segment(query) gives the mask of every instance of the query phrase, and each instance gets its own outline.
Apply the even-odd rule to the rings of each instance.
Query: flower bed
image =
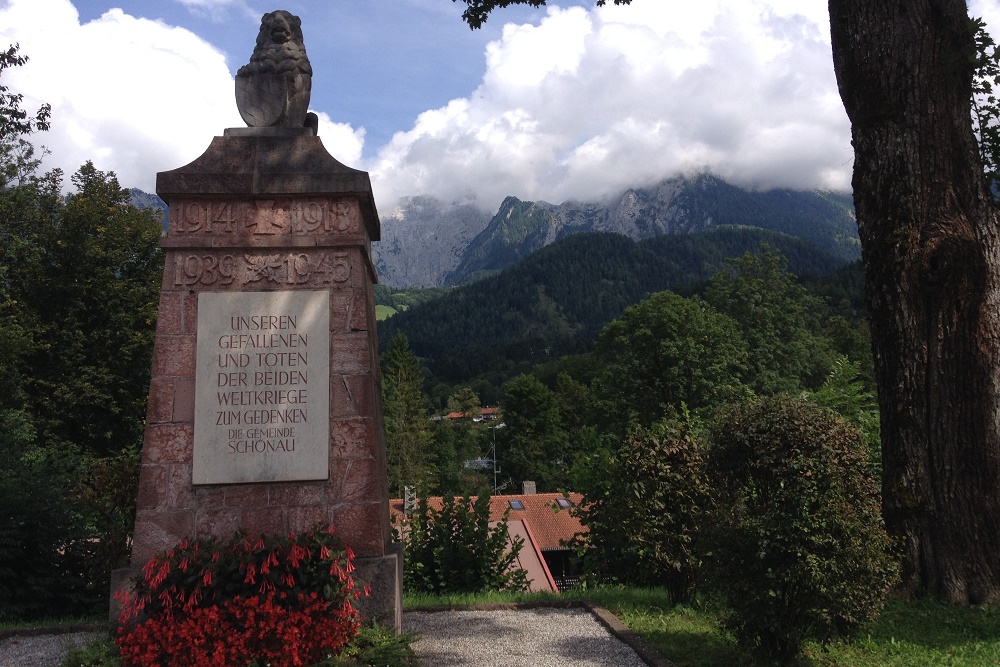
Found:
[[[335,536],[332,527],[320,527],[285,538],[262,537],[254,539],[241,532],[225,543],[215,538],[186,541],[146,563],[134,591],[117,595],[123,606],[116,639],[125,667],[221,667],[258,664],[273,667],[308,666],[340,653],[360,629],[360,619],[352,602],[369,591],[357,585],[352,576],[354,553]]]

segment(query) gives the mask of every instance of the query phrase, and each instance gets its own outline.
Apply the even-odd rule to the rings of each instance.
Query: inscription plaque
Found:
[[[193,452],[193,484],[213,484],[322,480],[329,477],[329,406],[330,296],[328,291],[206,292],[199,293],[196,362],[195,414]]]

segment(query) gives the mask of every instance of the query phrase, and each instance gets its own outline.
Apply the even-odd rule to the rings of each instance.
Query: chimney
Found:
[[[522,481],[522,495],[532,495],[536,494],[536,483],[533,481]]]

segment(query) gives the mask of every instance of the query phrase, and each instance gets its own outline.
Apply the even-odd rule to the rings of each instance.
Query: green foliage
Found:
[[[629,308],[618,318],[606,326],[598,341],[598,350],[606,359],[607,365],[597,384],[597,392],[611,405],[610,410],[620,421],[632,417],[642,424],[650,424],[672,414],[684,404],[694,411],[713,406],[743,393],[741,378],[748,362],[747,345],[735,321],[700,299],[687,299],[670,292],[660,292]]]
[[[420,667],[410,644],[418,638],[412,633],[407,632],[397,635],[393,628],[384,628],[375,623],[362,626],[356,637],[348,644],[339,656],[333,656],[316,664],[312,667]]]
[[[477,393],[470,387],[463,387],[448,397],[447,406],[449,411],[458,413],[466,418],[474,419],[480,415],[482,410],[481,402]]]
[[[141,454],[138,448],[130,447],[107,457],[86,456],[81,462],[76,482],[70,489],[68,499],[85,522],[91,539],[87,540],[86,564],[88,575],[89,588],[99,593],[110,590],[111,571],[128,566],[130,562],[132,535],[136,511]]]
[[[665,588],[674,602],[687,602],[695,593],[699,559],[694,549],[702,519],[710,498],[709,484],[704,471],[704,444],[688,423],[674,420],[661,422],[647,428],[634,428],[616,452],[592,455],[589,467],[595,471],[594,483],[584,491],[585,503],[573,510],[589,532],[577,542],[589,575],[599,581],[621,582],[632,586]]]
[[[429,402],[422,389],[423,379],[417,359],[410,349],[405,334],[397,333],[382,360],[382,387],[389,489],[401,497],[405,486],[415,487],[427,484],[433,468],[431,446],[433,438],[428,417]]]
[[[515,489],[519,489],[522,481],[529,480],[535,481],[539,492],[553,492],[566,487],[577,453],[562,425],[556,395],[532,375],[518,375],[504,386],[503,418],[505,426],[497,435],[499,450],[497,454],[503,476],[510,481]]]
[[[833,410],[853,424],[861,433],[868,451],[877,480],[881,478],[881,430],[877,399],[874,393],[866,389],[862,382],[858,363],[849,362],[845,357],[836,361],[823,385],[814,392],[807,392],[804,397],[820,406]]]
[[[432,466],[434,473],[424,490],[430,493],[451,496],[477,492],[486,486],[486,479],[480,471],[472,470],[464,467],[465,461],[482,458],[484,449],[482,440],[486,429],[468,419],[445,419],[438,421],[433,431],[434,440]]]
[[[410,645],[416,638],[413,633],[396,634],[394,629],[382,627],[375,622],[362,626],[358,633],[344,649],[340,655],[331,656],[308,667],[419,667],[416,657]],[[118,648],[109,637],[100,637],[89,642],[80,648],[71,648],[60,667],[123,667]]]
[[[88,162],[72,179],[77,190],[50,211],[47,225],[36,219],[25,230],[23,220],[0,219],[4,232],[17,233],[30,244],[31,264],[21,251],[14,257],[3,252],[0,262],[23,277],[11,291],[33,316],[38,345],[27,361],[31,373],[25,381],[29,410],[33,416],[42,446],[65,446],[72,443],[98,454],[110,453],[141,442],[163,259],[158,245],[162,228],[150,210],[139,210],[128,204],[128,194],[111,174],[100,172]],[[47,185],[58,192],[58,178]]]
[[[25,138],[34,132],[45,131],[50,128],[51,107],[46,103],[32,115],[22,108],[23,95],[10,92],[7,86],[0,84],[0,190],[19,184],[25,180],[37,167],[39,162],[34,156],[34,146]],[[5,51],[0,51],[0,78],[8,68],[21,66],[27,62],[28,58],[18,53],[19,45],[13,44]]]
[[[103,637],[89,641],[81,648],[72,648],[68,651],[67,656],[60,667],[122,667],[122,662],[118,648],[109,637]]]
[[[879,486],[870,474],[867,449],[859,432],[837,414],[801,400],[780,395],[725,409],[714,426],[708,469],[717,502],[708,534],[707,551],[714,587],[724,594],[732,613],[727,623],[740,643],[766,658],[787,660],[797,654],[807,638],[825,642],[851,635],[879,613],[898,571],[891,554],[892,546],[881,519]]]
[[[434,300],[448,293],[448,288],[422,288],[412,287],[397,289],[383,285],[377,284],[374,287],[376,306],[383,306],[390,309],[394,312],[399,311],[404,311],[414,306]]]
[[[752,353],[749,357],[746,383],[758,394],[763,395],[818,386],[826,375],[835,357],[829,341],[821,335],[821,317],[825,310],[821,301],[807,292],[787,269],[787,260],[780,252],[765,248],[758,254],[746,253],[743,257],[727,261],[726,268],[711,279],[705,292],[705,300],[717,309],[735,320]]]
[[[82,614],[93,609],[95,601],[94,591],[89,587],[85,564],[88,546],[86,526],[67,498],[79,467],[80,456],[74,451],[57,453],[35,446],[33,429],[24,412],[8,411],[0,414],[0,621],[29,620],[62,615]],[[100,599],[106,602],[108,588],[100,592]]]
[[[719,228],[697,233],[659,237],[636,242],[617,234],[591,233],[575,234],[544,247],[496,276],[450,290],[443,298],[402,311],[379,325],[380,343],[384,348],[397,330],[405,332],[415,353],[425,359],[436,377],[452,385],[470,385],[469,379],[492,372],[503,375],[493,381],[496,386],[521,373],[531,372],[533,364],[551,361],[563,354],[578,354],[589,350],[600,329],[627,309],[652,293],[705,281],[721,268],[726,257],[738,257],[764,243],[785,253],[793,270],[827,274],[842,263],[816,249],[811,243],[780,234],[752,228]]]
[[[1000,192],[997,188],[1000,183],[1000,104],[997,97],[997,89],[1000,85],[1000,51],[991,35],[986,30],[986,22],[980,18],[971,19],[975,30],[976,53],[972,100],[972,114],[973,128],[978,139],[980,158],[988,185],[996,202],[1000,202]]]
[[[509,541],[505,518],[492,529],[489,524],[489,493],[482,493],[478,498],[445,496],[440,511],[429,506],[425,497],[420,497],[417,508],[402,534],[405,545],[404,587],[408,590],[427,593],[471,593],[489,591],[525,590],[528,585],[525,571],[517,566],[517,555],[523,546],[522,539],[514,540],[507,551]]]
[[[0,84],[0,335],[4,342],[0,351],[0,536],[0,617],[29,619],[56,614],[91,612],[106,605],[109,571],[127,561],[135,494],[136,452],[143,432],[162,260],[159,242],[162,228],[152,212],[135,209],[113,175],[98,171],[88,162],[72,177],[73,191],[64,197],[61,171],[40,175],[29,134],[49,128],[49,108],[44,106],[32,115],[21,109],[22,98]],[[0,54],[0,73],[26,62],[15,46]]]

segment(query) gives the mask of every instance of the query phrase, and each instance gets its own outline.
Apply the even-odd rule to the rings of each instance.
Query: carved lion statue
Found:
[[[299,18],[284,10],[279,10],[263,15],[254,50],[249,63],[238,70],[236,77],[236,98],[241,117],[251,127],[301,127],[307,124],[307,112],[310,98],[312,69],[307,57]]]

